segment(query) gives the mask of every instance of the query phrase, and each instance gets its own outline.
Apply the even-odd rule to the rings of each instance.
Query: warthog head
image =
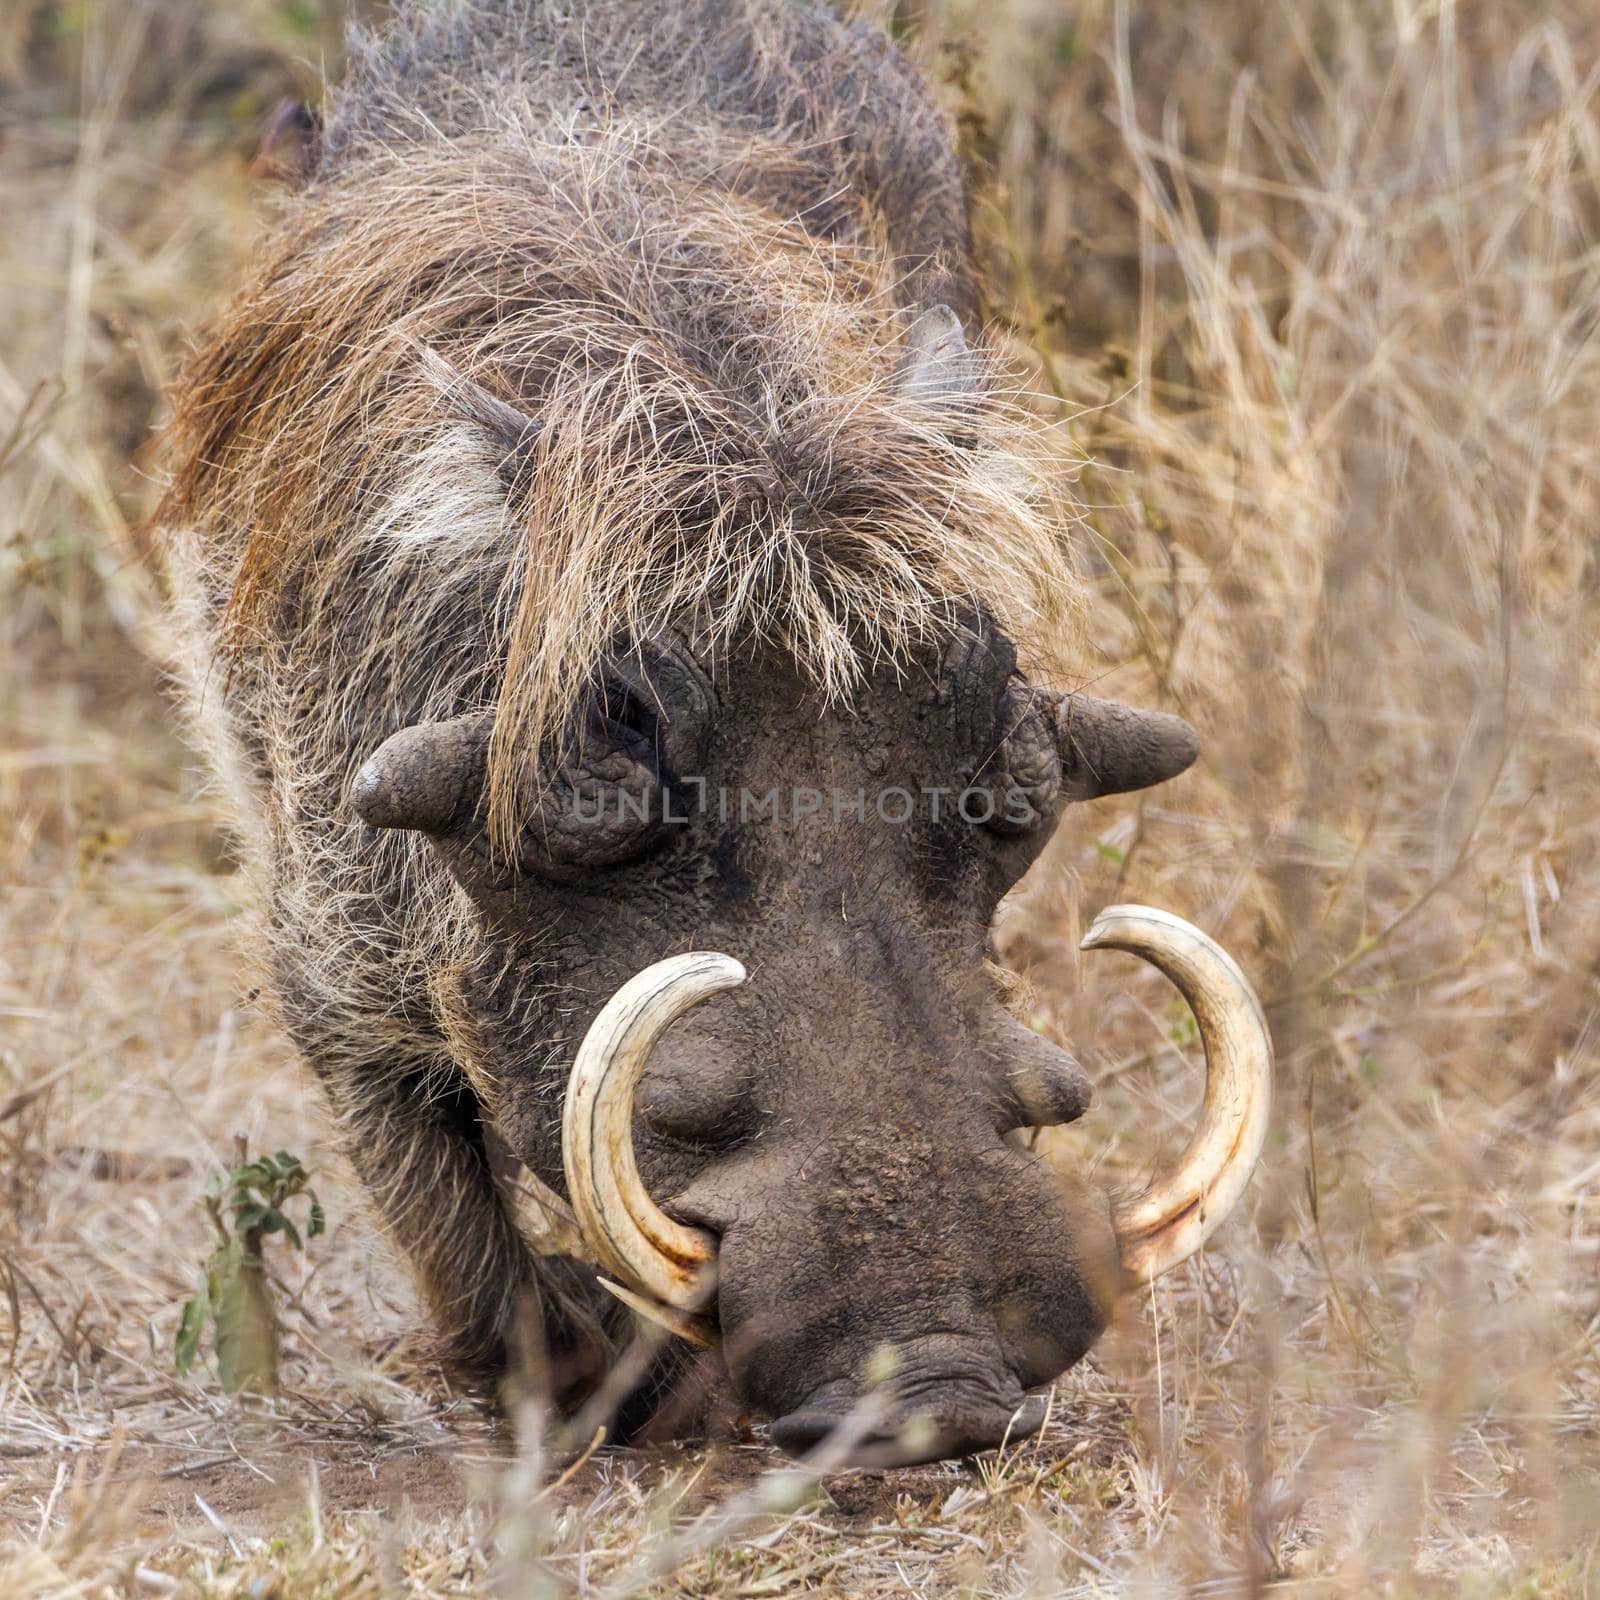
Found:
[[[1267,1047],[1258,1012],[1232,962],[1194,930],[1157,912],[1119,911],[1099,939],[1157,960],[1190,998],[1206,1042],[1212,1083],[1202,1127],[1178,1168],[1137,1203],[1120,1207],[1022,1147],[1017,1130],[1076,1119],[1091,1096],[1078,1062],[1012,1019],[984,965],[991,917],[1073,802],[1156,783],[1188,767],[1198,744],[1180,719],[1029,686],[1008,643],[976,619],[913,675],[879,672],[847,711],[829,708],[781,662],[759,655],[713,678],[679,637],[617,651],[569,756],[542,771],[536,813],[510,853],[492,848],[481,815],[492,713],[411,728],[391,738],[358,775],[352,797],[367,822],[427,831],[501,943],[495,970],[538,966],[525,1002],[536,1026],[506,1017],[494,1117],[529,1166],[549,1168],[550,1094],[550,1017],[560,1012],[579,1051],[566,1100],[562,1160],[572,1204],[603,1277],[644,1313],[721,1350],[734,1389],[788,1450],[805,1451],[844,1421],[876,1375],[879,1405],[859,1449],[903,1460],[963,1453],[1037,1427],[1042,1407],[1024,1396],[1090,1348],[1120,1287],[1186,1256],[1236,1197],[1260,1149]]]

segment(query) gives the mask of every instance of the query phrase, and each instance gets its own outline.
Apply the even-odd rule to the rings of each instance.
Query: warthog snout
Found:
[[[1158,965],[1190,1001],[1206,1051],[1208,1083],[1200,1125],[1181,1159],[1134,1200],[1115,1203],[1004,1137],[1018,1115],[967,1091],[937,1056],[884,1059],[845,1113],[828,1122],[799,1113],[777,1118],[716,1161],[662,1210],[643,1184],[634,1158],[634,1091],[674,1019],[715,994],[742,990],[748,975],[739,961],[706,951],[660,961],[624,984],[592,1024],[571,1074],[564,1123],[566,1176],[577,1219],[601,1266],[635,1309],[706,1345],[721,1341],[726,1368],[741,1399],[774,1419],[773,1438],[788,1452],[805,1455],[837,1432],[841,1459],[926,1460],[986,1448],[1038,1427],[1043,1413],[1024,1396],[1076,1362],[1099,1334],[1121,1287],[1147,1279],[1191,1254],[1238,1196],[1258,1156],[1269,1096],[1270,1044],[1255,998],[1231,959],[1198,930],[1165,912],[1118,906],[1099,920],[1084,945],[1131,950]]]

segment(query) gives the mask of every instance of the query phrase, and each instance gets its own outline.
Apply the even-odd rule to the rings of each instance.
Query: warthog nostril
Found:
[[[875,1427],[857,1436],[843,1459],[851,1465],[906,1466],[972,1454],[1032,1435],[1044,1423],[1047,1407],[1043,1398],[1029,1397],[1012,1410],[989,1402],[977,1402],[958,1389],[946,1397],[928,1394],[896,1421]],[[768,1430],[772,1441],[787,1453],[800,1457],[825,1447],[837,1433],[842,1442],[853,1434],[851,1412],[807,1406],[774,1421]]]

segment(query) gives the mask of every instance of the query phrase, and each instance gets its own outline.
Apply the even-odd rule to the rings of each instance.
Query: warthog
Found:
[[[1030,1154],[1017,1130],[1077,1118],[1091,1093],[1079,1065],[1010,1017],[984,962],[990,918],[1072,803],[1169,779],[1197,754],[1185,723],[1029,683],[1079,593],[1034,427],[1004,395],[984,346],[963,189],[946,124],[887,40],[814,4],[751,0],[411,0],[378,38],[362,35],[252,280],[212,329],[179,386],[166,510],[180,649],[199,736],[240,820],[283,1021],[319,1078],[377,1214],[410,1264],[454,1368],[493,1381],[536,1326],[551,1390],[569,1406],[594,1390],[638,1311],[713,1349],[701,1362],[792,1451],[812,1446],[877,1382],[860,1449],[911,1458],[974,1450],[1038,1424],[1026,1396],[1089,1349],[1121,1284],[1181,1260],[1234,1201],[1260,1150],[1268,1047],[1254,1002],[1232,962],[1185,923],[1130,907],[1095,935],[1158,961],[1192,1000],[1208,1050],[1212,1092],[1190,1151],[1143,1198],[1118,1206]]]

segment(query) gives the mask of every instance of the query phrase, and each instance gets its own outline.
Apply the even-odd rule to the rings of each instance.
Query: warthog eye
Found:
[[[668,791],[683,767],[691,776],[702,752],[708,707],[684,691],[684,674],[676,662],[658,654],[645,663],[623,657],[598,681],[584,711],[582,725],[551,769],[539,802],[523,830],[519,864],[525,870],[562,880],[638,858],[663,839],[669,826]]]
[[[537,801],[522,831],[517,863],[519,869],[563,881],[636,858],[660,838],[664,824],[663,787],[653,741],[639,731],[597,716],[574,747],[543,780]]]
[[[660,709],[624,683],[609,680],[600,685],[595,710],[596,719],[605,733],[614,738],[620,747],[637,744],[659,756]]]

